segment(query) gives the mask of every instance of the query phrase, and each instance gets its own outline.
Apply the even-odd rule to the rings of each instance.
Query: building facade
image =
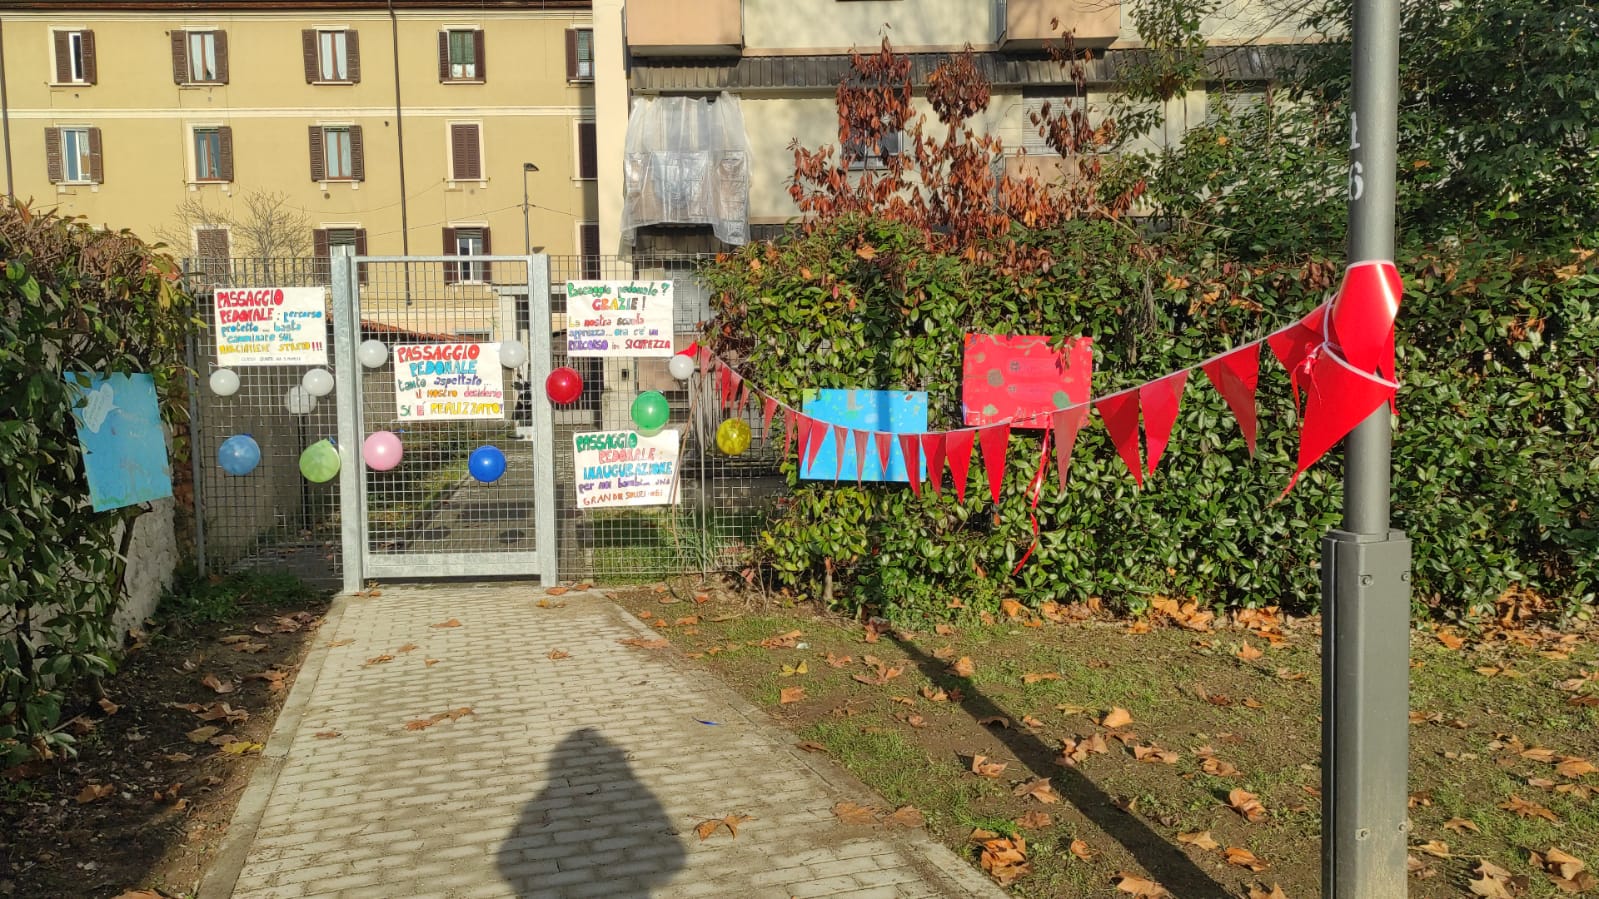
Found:
[[[491,253],[522,254],[531,246],[553,254],[597,253],[597,168],[592,29],[588,0],[415,0],[136,2],[10,2],[0,14],[7,187],[15,197],[170,244],[179,253],[203,257],[324,255],[340,244],[374,255]]]

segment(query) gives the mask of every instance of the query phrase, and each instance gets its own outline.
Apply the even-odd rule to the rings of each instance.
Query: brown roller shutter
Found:
[[[578,132],[578,178],[583,179],[597,179],[597,142],[596,122],[579,122],[577,126]]]
[[[492,255],[492,250],[490,234],[490,228],[486,226],[480,229],[481,235],[481,242],[482,248],[481,253],[485,256]]]
[[[52,32],[55,56],[55,83],[67,83],[71,81],[71,69],[70,32],[64,31],[56,31]]]
[[[357,83],[361,81],[360,57],[358,31],[354,30],[345,31],[346,40],[347,68],[348,80],[353,83]]]
[[[317,31],[313,29],[302,29],[302,50],[305,80],[308,84],[319,80],[319,36]]]
[[[64,180],[60,128],[45,128],[45,137],[48,180],[53,183],[59,183]]]
[[[579,250],[581,257],[581,269],[582,277],[587,280],[595,280],[600,278],[601,272],[599,253],[599,225],[595,223],[585,223],[579,225]]]
[[[309,127],[309,144],[311,180],[317,182],[326,181],[324,141],[323,128],[314,125]]]
[[[230,182],[234,181],[234,166],[233,145],[231,135],[231,127],[223,126],[218,129],[219,139],[219,159],[218,168],[220,180]]]
[[[366,229],[355,229],[355,254],[359,256],[367,255],[368,250]],[[362,284],[367,284],[367,264],[361,263],[357,266],[358,282]]]
[[[438,35],[439,75],[440,81],[450,81],[451,73],[449,54],[449,32],[441,30]]]
[[[364,146],[362,126],[354,125],[349,128],[349,136],[351,152],[351,178],[356,181],[364,181]]]
[[[227,32],[219,30],[214,32],[216,67],[215,77],[217,83],[225,84],[229,83],[229,69]]]
[[[174,82],[181,85],[189,83],[189,68],[187,52],[187,31],[175,30],[170,33]]]
[[[450,256],[457,255],[456,238],[456,229],[447,227],[443,229],[443,255]],[[446,284],[455,283],[460,279],[458,264],[446,262],[444,266],[444,279]]]
[[[473,32],[475,59],[475,80],[486,80],[485,32],[480,29]]]
[[[577,40],[577,32],[573,29],[567,29],[565,33],[566,75],[568,80],[574,80],[578,77]]]
[[[103,160],[101,132],[99,128],[88,128],[90,181],[97,184],[104,183]]]
[[[313,257],[315,261],[315,271],[319,281],[330,282],[331,278],[331,251],[328,233],[326,229],[313,229]]]
[[[93,30],[81,31],[81,44],[83,75],[85,83],[92,85],[97,83],[97,64],[95,38]]]

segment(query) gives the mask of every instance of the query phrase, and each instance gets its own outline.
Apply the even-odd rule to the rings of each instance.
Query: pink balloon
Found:
[[[363,445],[363,458],[369,468],[376,471],[387,471],[394,468],[401,460],[404,451],[399,437],[392,432],[386,430],[373,433],[366,438]]]

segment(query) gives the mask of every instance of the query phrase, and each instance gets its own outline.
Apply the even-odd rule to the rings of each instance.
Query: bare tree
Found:
[[[202,260],[202,267],[208,272],[232,271],[235,276],[254,281],[282,281],[299,273],[311,271],[312,237],[313,225],[308,214],[282,192],[252,190],[235,199],[230,209],[208,205],[203,196],[192,196],[177,207],[170,223],[157,229],[157,236],[184,255],[207,256],[207,248],[195,245],[195,230],[225,228],[229,234],[228,260]]]

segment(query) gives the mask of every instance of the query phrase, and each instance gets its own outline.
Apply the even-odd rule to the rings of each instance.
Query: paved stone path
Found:
[[[380,596],[340,599],[287,702],[202,897],[285,899],[292,897],[698,897],[993,897],[1005,894],[925,833],[842,825],[830,811],[837,801],[879,801],[826,757],[805,753],[768,716],[669,651],[628,647],[618,640],[654,634],[597,592],[563,595],[560,608],[536,608],[543,591],[526,584],[385,587]],[[702,842],[693,833],[696,822],[729,814],[752,815],[733,840],[725,830]],[[405,724],[464,709],[471,712],[411,731]],[[393,661],[364,664],[387,653]]]

